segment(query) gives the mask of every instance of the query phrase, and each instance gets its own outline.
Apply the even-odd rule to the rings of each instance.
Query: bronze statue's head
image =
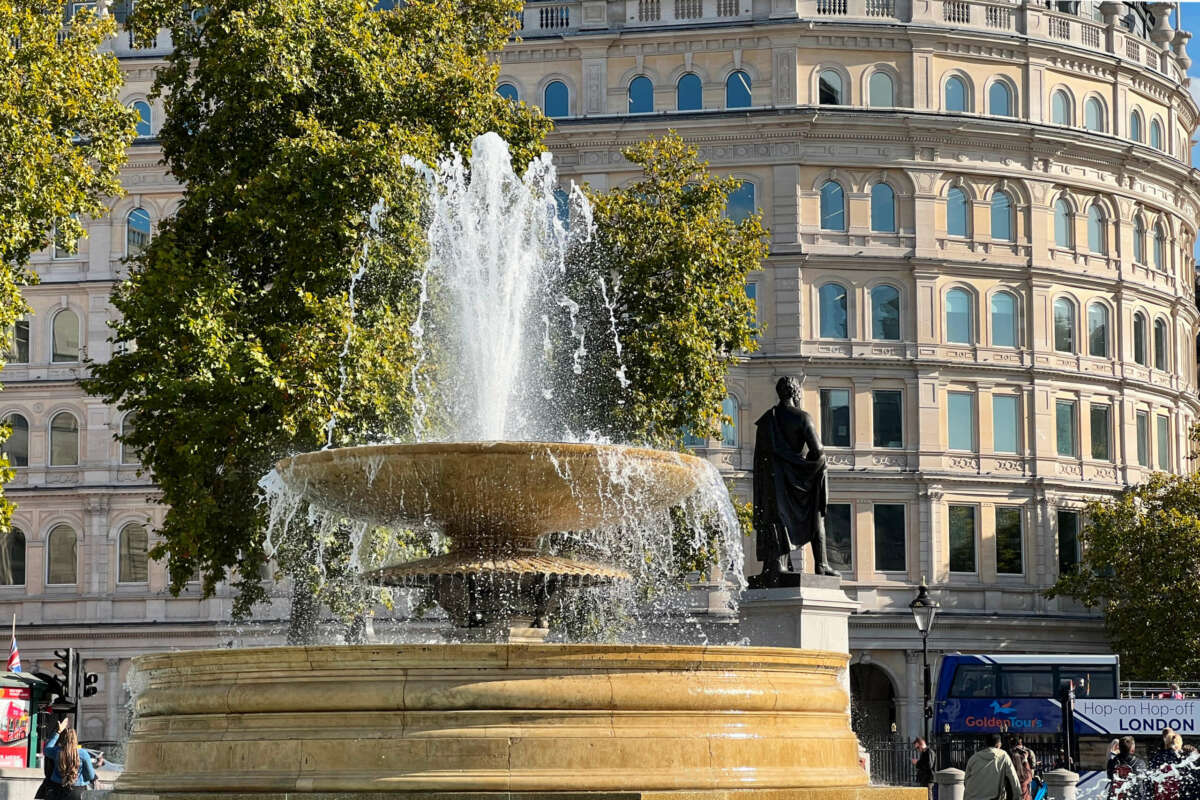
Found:
[[[780,401],[785,402],[789,400],[795,400],[798,404],[800,397],[800,384],[797,378],[790,376],[783,376],[777,382],[776,387],[776,391]]]

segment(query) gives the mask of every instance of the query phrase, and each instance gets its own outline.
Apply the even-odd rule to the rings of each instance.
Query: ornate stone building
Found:
[[[1151,470],[1187,470],[1187,432],[1197,415],[1193,257],[1200,185],[1188,161],[1198,110],[1187,90],[1186,32],[1171,30],[1172,3],[1020,3],[991,0],[534,0],[524,11],[521,38],[500,54],[502,94],[543,108],[558,121],[549,142],[564,177],[603,188],[634,180],[621,148],[673,128],[698,145],[714,171],[743,179],[729,213],[760,209],[771,232],[771,257],[747,286],[758,306],[759,350],[742,358],[730,379],[725,437],[696,446],[747,489],[755,419],[772,404],[777,376],[803,373],[804,405],[817,420],[831,461],[830,549],[862,611],[852,619],[853,681],[869,730],[920,729],[919,640],[907,605],[924,576],[944,607],[930,641],[935,650],[1085,652],[1105,649],[1098,618],[1041,594],[1075,559],[1082,503],[1143,479]],[[35,312],[17,332],[0,399],[0,415],[16,423],[16,535],[0,549],[0,617],[15,612],[24,660],[49,662],[53,647],[78,644],[102,679],[102,691],[84,711],[84,738],[115,739],[121,720],[121,685],[130,655],[154,649],[220,644],[237,637],[227,626],[229,596],[170,598],[163,568],[143,556],[161,510],[146,501],[153,490],[111,436],[130,420],[79,390],[83,358],[107,358],[108,294],[124,269],[122,261],[174,207],[180,190],[163,172],[155,136],[161,111],[145,99],[153,71],[170,44],[134,51],[124,34],[114,43],[129,78],[123,97],[144,111],[144,126],[124,174],[129,193],[106,219],[88,221],[89,236],[77,254],[42,253],[35,264],[43,282],[26,293]]]

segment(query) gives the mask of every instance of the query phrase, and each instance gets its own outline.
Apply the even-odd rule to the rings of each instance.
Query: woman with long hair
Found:
[[[51,780],[52,791],[48,800],[81,800],[83,789],[96,780],[96,773],[89,753],[79,745],[76,731],[68,727],[68,720],[64,718],[59,724],[57,732],[49,739],[44,749],[44,757],[54,765]]]

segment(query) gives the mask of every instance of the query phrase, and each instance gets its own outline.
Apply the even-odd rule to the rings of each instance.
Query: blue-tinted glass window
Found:
[[[737,223],[742,221],[756,212],[755,185],[748,181],[742,181],[739,186],[727,195],[726,210],[726,216]]]
[[[1017,347],[1017,325],[1016,298],[1009,292],[998,292],[991,297],[991,311],[992,345],[1000,347]]]
[[[972,329],[971,298],[967,291],[962,289],[951,289],[946,296],[946,341],[953,343],[969,344],[973,342]]]
[[[654,109],[654,98],[653,85],[649,78],[639,75],[630,82],[628,90],[628,109],[630,113],[651,113]]]
[[[1059,198],[1054,205],[1054,221],[1055,245],[1064,248],[1070,248],[1072,244],[1072,216],[1070,207],[1065,199]]]
[[[1056,439],[1057,455],[1067,457],[1076,457],[1076,405],[1074,401],[1068,401],[1058,400],[1056,404]]]
[[[991,203],[991,239],[999,241],[1013,241],[1013,211],[1011,198],[1005,191],[997,191],[993,195]]]
[[[1134,258],[1137,263],[1146,264],[1146,259],[1145,241],[1146,233],[1144,223],[1140,217],[1135,217],[1134,224]]]
[[[989,87],[989,114],[996,116],[1013,116],[1013,101],[1012,92],[1008,85],[1001,81],[996,81]]]
[[[1166,267],[1165,250],[1165,236],[1164,231],[1160,223],[1156,223],[1153,232],[1153,265],[1156,270],[1165,271]]]
[[[1146,367],[1147,363],[1146,340],[1147,336],[1146,325],[1146,317],[1139,312],[1134,314],[1133,323],[1133,342],[1134,358],[1135,362]]]
[[[681,431],[684,446],[690,448],[696,448],[705,447],[707,443],[706,439],[697,435],[690,428],[686,428]]]
[[[901,339],[900,326],[900,291],[891,285],[881,285],[873,288],[870,294],[872,310],[872,338],[883,340],[897,340]]]
[[[1167,416],[1163,415],[1156,415],[1156,437],[1157,461],[1158,469],[1164,471],[1170,471],[1170,447],[1169,420]]]
[[[1089,206],[1088,215],[1088,247],[1094,253],[1106,253],[1105,218],[1103,212],[1096,204]]]
[[[1131,113],[1130,119],[1129,132],[1130,137],[1133,141],[1140,142],[1144,141],[1143,124],[1141,114],[1136,110]]]
[[[679,78],[677,85],[677,109],[681,111],[694,110],[701,110],[703,106],[702,80],[694,73],[687,73]]]
[[[1154,367],[1159,370],[1166,370],[1168,358],[1167,326],[1165,321],[1161,319],[1157,319],[1154,324]]]
[[[876,571],[903,572],[906,568],[905,506],[901,504],[875,504],[873,513],[874,531],[875,566]]]
[[[738,447],[738,439],[737,426],[739,415],[739,406],[737,400],[728,394],[722,404],[722,415],[727,418],[721,421],[722,439],[721,443],[723,447],[734,448]]]
[[[1075,310],[1073,302],[1066,298],[1061,297],[1056,299],[1053,305],[1054,346],[1056,351],[1070,353],[1075,353]]]
[[[894,87],[893,79],[886,73],[878,71],[871,75],[868,88],[869,92],[869,106],[877,108],[886,108],[895,106]]]
[[[1052,96],[1051,111],[1051,116],[1053,124],[1064,125],[1073,125],[1070,99],[1065,91],[1060,89],[1054,92]]]
[[[825,338],[848,338],[847,319],[847,299],[845,287],[835,283],[822,285],[819,291],[819,319],[820,337]]]
[[[514,102],[518,101],[519,97],[517,88],[512,83],[502,83],[497,86],[497,94],[504,98]]]
[[[137,113],[139,117],[136,127],[136,134],[138,138],[150,137],[153,135],[152,122],[152,111],[150,105],[144,101],[138,101],[133,103],[132,107]]]
[[[1150,144],[1152,148],[1163,150],[1163,135],[1161,123],[1156,119],[1151,121],[1150,130]]]
[[[136,208],[130,212],[127,218],[126,237],[126,256],[131,257],[143,251],[149,242],[151,233],[151,221],[149,213],[144,208]]]
[[[818,91],[820,105],[844,105],[843,83],[841,75],[833,70],[825,70],[820,73]]]
[[[871,230],[878,232],[896,232],[895,198],[894,191],[887,183],[878,183],[871,187]]]
[[[822,444],[828,446],[847,447],[851,445],[851,431],[850,422],[851,418],[850,393],[849,389],[820,389],[821,410],[820,428]]]
[[[952,450],[975,450],[975,410],[974,397],[971,393],[957,392],[949,392],[948,397],[948,447]]]
[[[1137,460],[1139,465],[1145,467],[1149,467],[1149,418],[1147,412],[1143,411],[1136,411],[1136,440]]]
[[[1018,453],[1019,411],[1019,398],[1014,395],[993,395],[993,452],[998,453]]]
[[[1105,131],[1104,118],[1104,111],[1103,106],[1099,100],[1093,97],[1088,99],[1085,104],[1085,128],[1090,131],[1101,132]]]
[[[753,282],[748,282],[744,285],[747,298],[751,301],[753,308],[749,316],[749,321],[754,330],[753,334],[756,339],[759,335],[758,326],[757,291],[757,284]]]
[[[752,106],[751,80],[748,74],[739,70],[729,75],[726,81],[726,108],[743,108]]]
[[[820,226],[822,230],[842,231],[846,229],[845,201],[843,188],[835,181],[825,181],[820,190]]]
[[[543,111],[549,118],[561,118],[569,116],[569,94],[567,86],[562,81],[553,81],[545,87],[543,99]]]
[[[968,207],[966,195],[962,189],[955,187],[949,190],[947,198],[947,235],[964,237],[968,235]]]
[[[396,6],[397,0],[376,0],[373,6],[373,10],[378,11],[384,11],[393,10]]]
[[[1095,357],[1109,357],[1108,341],[1109,313],[1107,306],[1097,302],[1088,306],[1088,327],[1089,355]]]
[[[945,88],[945,107],[946,111],[957,112],[964,112],[968,110],[968,101],[967,88],[965,82],[959,76],[952,76],[946,81]]]

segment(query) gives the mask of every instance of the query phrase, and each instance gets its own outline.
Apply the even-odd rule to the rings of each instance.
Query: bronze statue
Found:
[[[838,576],[827,561],[824,522],[828,501],[827,466],[818,434],[809,415],[800,408],[800,385],[796,378],[787,376],[779,379],[775,389],[781,401],[758,420],[754,455],[753,500],[757,558],[763,562],[763,572],[749,581],[752,588],[768,588],[800,585],[800,574],[794,571],[790,556],[791,551],[812,543],[816,574]]]

